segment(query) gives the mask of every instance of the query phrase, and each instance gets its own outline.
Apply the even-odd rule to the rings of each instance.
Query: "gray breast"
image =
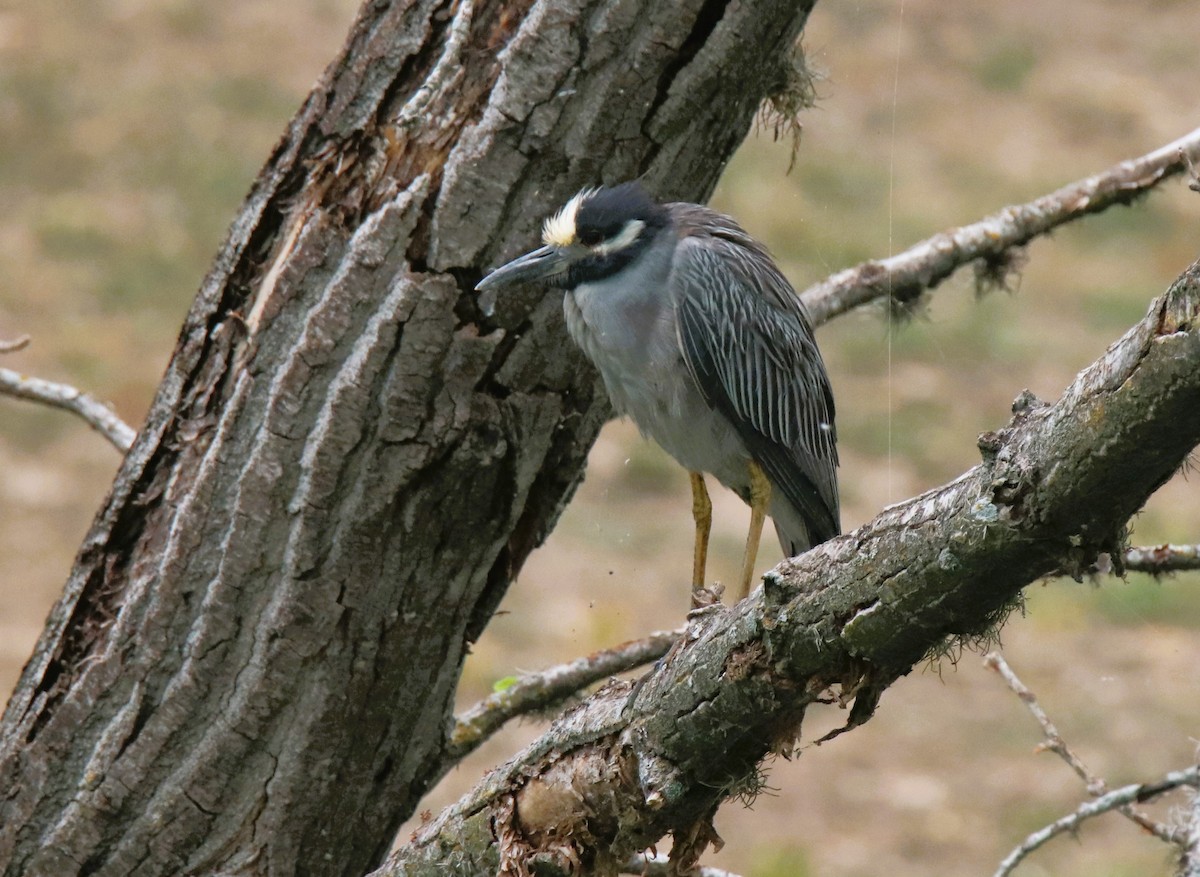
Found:
[[[705,403],[683,361],[677,333],[675,302],[668,289],[674,244],[673,235],[664,235],[662,241],[655,242],[634,264],[614,278],[585,284],[565,293],[564,311],[569,334],[599,370],[615,410],[630,417],[644,434],[654,440],[690,471],[710,472],[728,487],[744,495],[748,489],[747,450],[729,422]]]

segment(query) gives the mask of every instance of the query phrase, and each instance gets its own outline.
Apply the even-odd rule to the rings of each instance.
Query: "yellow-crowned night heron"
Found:
[[[802,304],[765,249],[730,218],[697,204],[654,202],[636,182],[581,191],[544,224],[543,246],[493,271],[476,288],[489,294],[517,283],[536,282],[564,289],[567,330],[599,370],[616,411],[627,415],[690,472],[696,528],[692,588],[703,588],[712,508],[701,472],[710,473],[749,504],[752,512],[743,565],[740,597],[748,593],[765,513],[770,512],[784,552],[792,556],[840,533],[834,403],[825,369]]]

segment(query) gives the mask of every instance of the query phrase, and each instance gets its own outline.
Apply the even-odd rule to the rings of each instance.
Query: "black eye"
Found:
[[[603,239],[603,234],[597,229],[590,228],[579,231],[579,240],[582,245],[589,247],[594,247],[601,243]]]

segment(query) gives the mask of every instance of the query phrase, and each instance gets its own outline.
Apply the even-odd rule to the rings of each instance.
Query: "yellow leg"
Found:
[[[695,472],[690,472],[693,501],[692,511],[695,523],[695,537],[692,586],[694,592],[705,587],[705,578],[707,551],[712,521],[712,507],[702,474]]]
[[[767,509],[769,505],[771,494],[770,484],[759,465],[752,460],[748,463],[751,483],[750,490],[751,519],[745,550],[739,599],[745,598],[749,593],[756,558]]]

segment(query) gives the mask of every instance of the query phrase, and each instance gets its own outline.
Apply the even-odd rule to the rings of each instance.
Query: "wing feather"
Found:
[[[730,220],[725,220],[733,229],[726,234],[695,235],[683,238],[673,266],[673,284],[677,289],[677,328],[685,362],[707,402],[727,417],[767,475],[804,518],[813,545],[840,533],[840,516],[836,477],[837,456],[834,404],[828,378],[801,302],[768,255]]]

